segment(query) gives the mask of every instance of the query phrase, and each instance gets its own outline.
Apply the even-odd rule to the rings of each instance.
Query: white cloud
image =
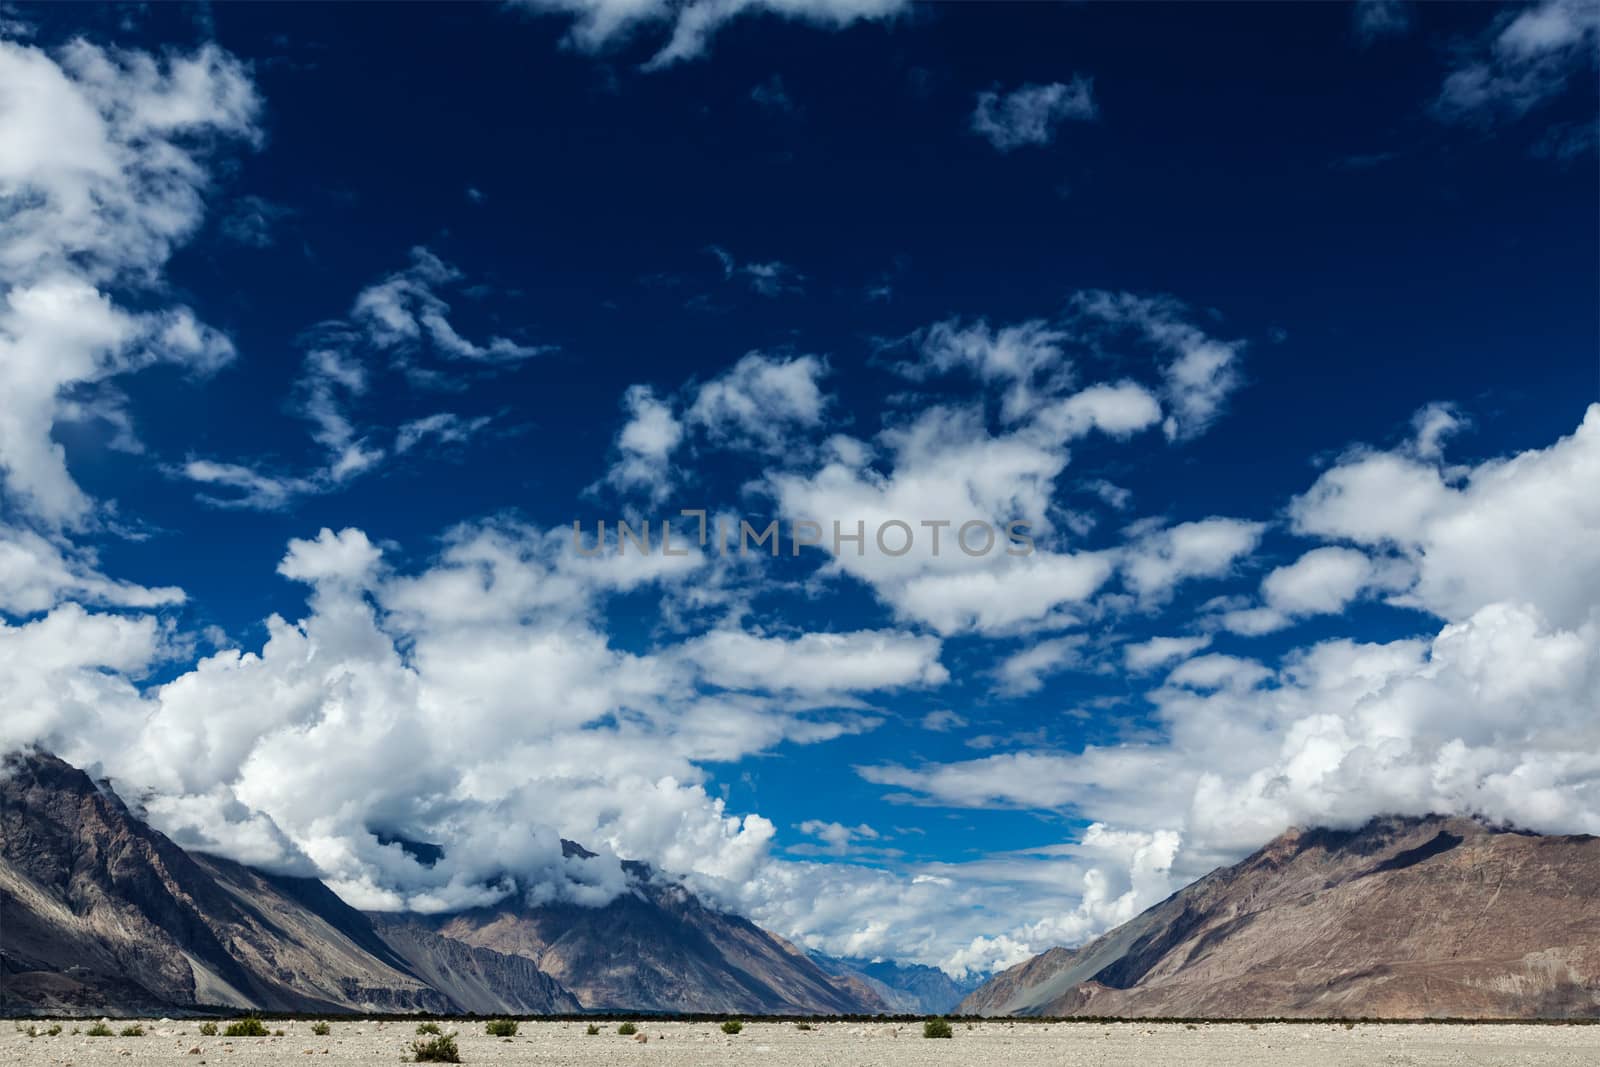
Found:
[[[968,324],[952,318],[932,325],[910,337],[918,351],[921,361],[900,363],[896,370],[914,379],[965,368],[984,383],[1003,385],[1001,418],[1015,422],[1029,415],[1037,407],[1036,388],[1051,392],[1070,383],[1070,366],[1063,349],[1069,335],[1040,318],[996,329],[981,319]]]
[[[1094,385],[1045,407],[1036,416],[1035,426],[1055,440],[1070,441],[1082,437],[1094,429],[1114,438],[1125,438],[1158,422],[1161,417],[1160,404],[1149,391],[1135,382],[1125,381],[1112,384]]]
[[[1184,661],[1170,672],[1167,679],[1168,684],[1201,690],[1232,689],[1250,689],[1270,676],[1271,672],[1256,661],[1217,653],[1209,653]]]
[[[416,386],[452,388],[459,384],[439,369],[425,365],[420,356],[426,347],[450,360],[496,365],[516,362],[553,350],[548,346],[529,346],[497,336],[481,344],[463,339],[448,320],[449,307],[435,290],[460,279],[461,273],[422,248],[414,248],[412,266],[360,291],[351,310],[351,323],[327,321],[309,332],[300,375],[295,382],[289,407],[311,424],[311,438],[321,454],[301,473],[267,470],[261,464],[196,457],[172,469],[172,474],[229,492],[201,494],[200,499],[216,507],[280,511],[306,496],[329,493],[378,468],[391,453],[374,441],[378,430],[359,426],[353,411],[370,390],[374,373],[387,360]],[[488,415],[466,418],[445,411],[407,420],[394,429],[393,455],[403,454],[430,440],[443,444],[463,443],[493,420]]]
[[[1159,603],[1169,598],[1177,585],[1191,579],[1220,577],[1229,573],[1237,560],[1255,548],[1265,527],[1263,523],[1220,517],[1212,517],[1168,527],[1146,530],[1142,529],[1123,552],[1121,566],[1124,583],[1144,602]]]
[[[975,108],[970,120],[971,129],[1002,153],[1025,146],[1050,144],[1055,138],[1057,129],[1065,121],[1087,121],[1096,118],[1098,113],[1093,96],[1091,79],[1079,75],[1071,83],[1027,84],[1003,93],[997,89],[978,93]]]
[[[29,530],[0,524],[0,612],[23,615],[46,612],[65,598],[115,607],[148,609],[184,603],[185,593],[174,587],[151,588],[106,577],[98,569],[94,554],[70,547]]]
[[[671,458],[685,436],[684,425],[668,402],[658,398],[650,386],[634,385],[625,392],[622,402],[627,418],[615,441],[616,457],[606,475],[606,482],[623,491],[646,490],[656,503],[665,500],[673,489],[674,481]]]
[[[1145,673],[1159,668],[1176,660],[1183,659],[1209,646],[1212,639],[1210,634],[1184,637],[1157,637],[1124,646],[1124,663],[1128,670],[1137,673]]]
[[[1495,19],[1491,27],[1446,78],[1433,105],[1434,114],[1443,121],[1492,123],[1517,119],[1560,95],[1573,81],[1592,80],[1600,34],[1600,8],[1589,0],[1543,0],[1535,5],[1513,8]]]
[[[643,28],[666,24],[670,29],[669,39],[646,65],[646,69],[658,69],[703,55],[716,32],[730,20],[755,13],[775,15],[825,28],[843,28],[858,21],[891,19],[907,8],[906,0],[516,0],[516,5],[530,11],[571,16],[575,20],[567,37],[568,44],[585,52],[601,52]]]
[[[1262,580],[1262,592],[1268,604],[1287,613],[1301,615],[1336,613],[1342,610],[1374,577],[1375,569],[1371,560],[1363,553],[1346,548],[1328,547],[1307,552],[1293,564],[1275,569]]]
[[[7,399],[0,416],[0,466],[5,490],[17,507],[56,527],[88,522],[94,505],[68,474],[63,449],[50,436],[72,390],[165,361],[203,374],[232,357],[232,345],[181,305],[131,312],[115,303],[113,291],[159,289],[160,272],[171,252],[197,229],[203,215],[207,154],[220,139],[254,140],[258,101],[248,75],[236,59],[212,45],[159,60],[141,52],[103,50],[78,40],[51,56],[33,47],[0,40],[0,198],[9,204],[0,256],[0,391]]]
[[[1457,472],[1400,452],[1356,451],[1320,476],[1308,492],[1292,501],[1289,511],[1295,533],[1397,551],[1415,569],[1416,579],[1405,599],[1444,619],[1462,619],[1494,603],[1532,603],[1553,624],[1566,628],[1583,622],[1600,596],[1600,543],[1592,532],[1600,523],[1600,496],[1591,489],[1600,482],[1600,405],[1591,405],[1576,432],[1551,446]]]
[[[1414,433],[1413,450],[1418,457],[1425,460],[1436,460],[1442,453],[1444,440],[1467,427],[1467,421],[1453,405],[1438,403],[1424,405],[1413,417],[1412,424]]]
[[[441,445],[463,444],[494,421],[492,416],[465,417],[449,412],[441,412],[402,423],[397,429],[394,450],[396,454],[402,454],[410,451],[426,441],[432,440]]]
[[[1185,319],[1185,307],[1172,299],[1102,291],[1084,291],[1074,296],[1073,308],[1087,322],[1136,333],[1171,357],[1163,368],[1163,398],[1169,411],[1162,428],[1170,440],[1184,440],[1201,434],[1221,412],[1229,395],[1241,384],[1238,363],[1243,343],[1218,341]]]
[[[920,721],[922,728],[936,732],[945,732],[967,725],[967,720],[953,710],[943,709],[927,713]]]
[[[1033,946],[1076,945],[1104,930],[1120,925],[1167,896],[1175,887],[1171,869],[1181,843],[1180,835],[1171,831],[1117,831],[1095,822],[1084,831],[1079,842],[1058,851],[1079,858],[1088,868],[1081,873],[1081,892],[1076,906],[996,936],[978,937],[940,962],[949,973],[985,973],[1024,961],[1038,951]]]
[[[680,581],[704,560],[579,559],[569,552],[569,532],[471,526],[455,532],[438,562],[413,575],[392,574],[367,535],[353,528],[290,542],[279,573],[311,585],[310,612],[297,623],[268,619],[268,640],[258,651],[220,651],[171,681],[141,693],[125,676],[142,674],[163,651],[165,630],[153,619],[95,615],[69,604],[24,627],[0,627],[0,686],[8,694],[5,742],[38,741],[146,796],[152,820],[184,843],[274,868],[322,875],[346,898],[371,907],[452,908],[487,902],[514,890],[594,903],[620,891],[622,882],[561,861],[559,835],[708,881],[708,890],[747,878],[764,859],[774,828],[758,815],[730,816],[704,789],[700,762],[734,760],[785,741],[812,743],[871,726],[861,716],[804,714],[738,691],[706,692],[693,685],[696,659],[729,682],[819,692],[820,663],[849,665],[827,683],[834,691],[943,681],[936,640],[889,634],[848,635],[844,656],[825,634],[743,646],[725,663],[709,641],[687,650],[634,655],[614,649],[592,623],[600,598],[647,583]],[[446,859],[427,869],[377,838],[384,833],[446,843]],[[751,652],[768,653],[767,671],[751,667]]]
[[[177,469],[180,476],[204,485],[220,487],[232,491],[232,496],[201,495],[201,500],[221,508],[236,508],[271,511],[286,507],[298,497],[322,491],[325,483],[311,478],[265,472],[242,464],[224,463],[203,459],[189,459]]]
[[[451,306],[438,295],[438,290],[461,280],[461,272],[421,246],[411,250],[411,265],[360,291],[351,310],[351,321],[366,331],[369,342],[378,349],[410,350],[428,341],[434,351],[449,359],[491,364],[516,362],[554,351],[553,346],[521,343],[498,335],[478,343],[463,337],[449,319]]]
[[[686,417],[701,428],[713,442],[731,447],[756,448],[774,455],[795,447],[798,433],[820,426],[827,400],[818,383],[828,370],[826,362],[813,355],[778,357],[752,351],[740,359],[732,368],[700,386]]]
[[[1052,674],[1079,666],[1083,663],[1083,648],[1087,641],[1086,635],[1079,634],[1041,641],[1022,651],[1011,655],[1002,661],[995,671],[999,684],[999,693],[1008,696],[1019,696],[1033,693],[1043,688],[1044,678]]]
[[[381,551],[369,541],[364,531],[348,527],[336,533],[324,527],[315,540],[290,539],[287,553],[276,570],[284,577],[309,584],[334,583],[362,586],[370,582],[381,557]]]
[[[1212,653],[1182,662],[1148,697],[1155,709],[1160,739],[1062,752],[1021,752],[957,762],[859,767],[865,780],[908,791],[908,799],[957,807],[1020,807],[1058,810],[1114,827],[1179,835],[1169,874],[1175,885],[1243,854],[1290,825],[1354,826],[1375,814],[1447,811],[1480,815],[1542,832],[1593,833],[1599,830],[1600,726],[1592,711],[1600,685],[1600,511],[1590,487],[1600,483],[1600,405],[1593,405],[1576,433],[1542,449],[1479,464],[1446,481],[1435,467],[1423,467],[1409,443],[1398,453],[1356,452],[1329,471],[1290,510],[1301,531],[1388,544],[1410,554],[1420,573],[1409,599],[1443,620],[1431,636],[1372,643],[1335,638],[1295,650],[1275,670],[1252,660]],[[1293,610],[1323,609],[1343,600],[1360,568],[1348,557],[1322,555],[1272,585],[1280,605]],[[973,949],[981,959],[998,959],[1091,935],[1101,926],[1051,927],[1051,913],[1042,913],[1037,940],[1027,924]],[[1152,667],[1202,648],[1159,640],[1128,648],[1129,664]],[[1406,490],[1398,507],[1383,507],[1398,487]],[[1153,882],[1143,904],[1164,895]]]
[[[727,249],[713,244],[706,249],[720,262],[725,280],[739,279],[746,283],[753,292],[766,297],[774,297],[788,293],[800,293],[806,277],[793,267],[780,261],[739,263]]]
[[[1261,581],[1262,606],[1227,611],[1218,618],[1223,628],[1248,636],[1276,631],[1303,617],[1338,613],[1358,597],[1371,592],[1392,592],[1406,588],[1413,578],[1410,566],[1403,560],[1387,557],[1375,559],[1360,551],[1343,546],[1328,546],[1307,551],[1295,563],[1274,569]]]
[[[743,632],[716,630],[685,643],[682,654],[698,667],[703,677],[713,684],[728,689],[807,693],[845,692],[943,684],[949,678],[948,672],[939,662],[940,642],[934,638],[889,631],[862,631],[846,633],[808,633],[796,638],[763,637]]]
[[[874,828],[864,823],[853,826],[819,820],[806,820],[797,826],[801,833],[815,838],[822,843],[822,847],[813,850],[817,853],[836,856],[849,855],[860,843],[879,840],[881,836]]]

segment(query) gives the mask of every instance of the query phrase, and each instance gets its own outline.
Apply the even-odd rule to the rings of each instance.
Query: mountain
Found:
[[[0,948],[0,1005],[38,1009],[153,1011],[169,1005],[228,1004],[279,1010],[451,1010],[451,1001],[417,977],[375,933],[368,921],[315,880],[268,875],[223,860],[189,854],[131,814],[114,793],[100,788],[84,773],[49,755],[8,759],[0,776],[0,912],[5,916]]]
[[[709,908],[681,885],[657,877],[647,865],[625,861],[631,889],[602,908],[566,904],[527,905],[517,901],[430,918],[371,916],[387,938],[395,927],[428,928],[454,942],[526,958],[571,990],[587,1008],[670,1012],[748,1014],[873,1014],[889,1010],[869,989],[833,979],[798,948],[737,915]]]
[[[1544,836],[1491,828],[1468,818],[1379,818],[1354,831],[1292,829],[1237,865],[1216,870],[1128,922],[1078,949],[1056,948],[997,975],[962,1002],[957,1012],[974,1015],[1199,1017],[1567,1018],[1600,1016],[1600,837]]]
[[[812,960],[833,979],[858,983],[884,1004],[887,1012],[893,1014],[946,1014],[952,1011],[963,998],[981,985],[980,979],[953,979],[936,967],[918,964],[903,964],[895,961],[832,957],[811,952]]]
[[[594,1008],[729,1013],[868,1013],[886,1010],[871,990],[828,976],[798,949],[738,916],[718,911],[642,864],[626,863],[631,889],[603,908],[511,903],[447,916],[364,914],[348,906],[318,880],[265,873],[215,856],[188,853],[132,813],[113,792],[52,755],[33,753],[6,758],[0,779],[0,1011],[157,1013],[187,1006],[228,1005],[270,1010],[549,1014]]]

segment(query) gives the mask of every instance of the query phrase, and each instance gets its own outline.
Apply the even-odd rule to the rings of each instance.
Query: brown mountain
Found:
[[[189,854],[130,813],[112,791],[100,789],[84,773],[49,755],[8,759],[0,776],[0,1002],[37,1008],[153,1010],[167,1005],[232,1004],[283,1010],[450,1010],[450,1001],[423,982],[378,938],[368,921],[316,881],[263,874],[224,860]]]
[[[1055,948],[996,976],[960,1003],[959,1013],[981,1015],[1194,1017],[1600,1017],[1600,837],[1545,836],[1494,829],[1468,819],[1433,817],[1380,818],[1355,831],[1291,830],[1237,865],[1216,870],[1130,921],[1078,949]]]
[[[318,880],[269,874],[216,857],[188,853],[130,812],[110,789],[51,755],[10,756],[0,768],[0,1011],[89,1011],[154,1012],[199,1005],[229,1005],[273,1010],[567,1013],[589,1008],[746,1013],[872,1012],[883,1009],[871,990],[829,977],[794,947],[745,920],[707,907],[680,885],[661,879],[642,864],[627,864],[632,890],[603,908],[515,903],[448,916],[367,915],[349,907]]]
[[[397,928],[429,928],[451,941],[527,958],[571,990],[587,1008],[734,1014],[847,1014],[884,1012],[888,1007],[868,985],[832,978],[796,947],[739,916],[710,908],[682,886],[659,878],[643,863],[625,862],[632,888],[602,908],[552,903],[531,908],[516,901],[432,918],[371,916],[387,938]]]

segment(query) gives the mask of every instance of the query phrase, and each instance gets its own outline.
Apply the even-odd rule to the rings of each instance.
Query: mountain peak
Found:
[[[597,1007],[638,1010],[791,1014],[872,1012],[883,1007],[870,993],[832,979],[792,946],[741,917],[707,907],[690,890],[633,861],[622,864],[633,888],[600,908],[568,903],[534,905],[518,897],[492,908],[441,916],[365,915],[348,906],[318,879],[271,874],[217,857],[188,853],[130,812],[111,790],[50,753],[34,751],[8,756],[0,770],[0,905],[7,926],[0,948],[0,1004],[14,1011],[165,1011],[174,1007],[223,1004],[272,1010],[562,1013]],[[577,843],[562,842],[566,857],[595,858]]]
[[[1593,1015],[1600,1010],[1600,961],[1585,949],[1600,937],[1593,900],[1600,896],[1600,838],[1533,835],[1460,816],[1381,816],[1351,829],[1315,827],[1290,829],[1235,865],[1217,869],[1144,913],[1077,949],[1054,949],[1001,973],[963,1002],[960,1010],[976,1014],[1254,1017],[1258,1016],[1485,1017]]]

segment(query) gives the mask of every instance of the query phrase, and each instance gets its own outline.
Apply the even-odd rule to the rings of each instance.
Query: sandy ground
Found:
[[[481,1025],[445,1021],[442,1028],[455,1031],[463,1064],[685,1065],[750,1064],[868,1067],[872,1065],[1133,1065],[1344,1064],[1436,1065],[1600,1065],[1600,1025],[1384,1025],[1276,1024],[1002,1023],[956,1024],[953,1040],[924,1040],[919,1024],[824,1023],[806,1032],[789,1023],[746,1023],[740,1035],[728,1036],[712,1023],[639,1023],[647,1042],[616,1034],[617,1022],[601,1022],[602,1033],[589,1037],[582,1022],[523,1022],[515,1039],[487,1037]],[[242,1067],[300,1062],[314,1065],[393,1064],[408,1059],[416,1023],[345,1020],[331,1020],[332,1034],[317,1038],[309,1021],[267,1022],[285,1036],[254,1039],[200,1037],[195,1022],[145,1021],[146,1037],[91,1037],[71,1032],[91,1024],[69,1021],[59,1035],[28,1037],[26,1028],[50,1023],[0,1024],[0,1062],[77,1067],[158,1064]],[[111,1020],[112,1030],[120,1031],[127,1021]]]

